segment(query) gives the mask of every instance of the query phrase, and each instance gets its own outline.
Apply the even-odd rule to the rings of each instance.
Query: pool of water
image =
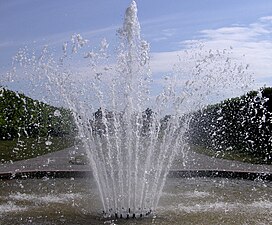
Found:
[[[106,219],[101,216],[102,212],[102,206],[100,202],[96,185],[92,179],[74,178],[70,179],[36,179],[18,180],[0,181],[0,224],[83,224],[181,224],[272,224],[272,183],[270,182],[228,179],[194,178],[169,178],[164,189],[158,208],[154,214],[148,218],[134,219]]]

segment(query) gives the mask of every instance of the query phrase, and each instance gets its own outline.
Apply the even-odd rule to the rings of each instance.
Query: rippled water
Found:
[[[125,220],[127,219],[112,220],[101,218],[101,213],[103,209],[94,180],[90,179],[74,178],[76,179],[46,179],[18,180],[2,181],[0,184],[0,224],[272,224],[272,183],[270,182],[224,179],[192,178],[188,179],[174,178],[169,178],[164,189],[156,212],[148,218],[144,218],[137,220],[133,219]]]

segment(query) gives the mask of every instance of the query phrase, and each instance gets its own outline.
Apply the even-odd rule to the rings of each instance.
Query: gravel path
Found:
[[[80,165],[72,164],[68,161],[72,155],[79,155],[85,151],[82,148],[76,149],[72,147],[57,152],[51,153],[45,155],[30,159],[26,160],[18,161],[11,163],[0,164],[0,173],[11,173],[31,171],[88,171],[92,169],[87,165]],[[172,166],[171,170],[206,170],[241,171],[250,172],[267,173],[272,174],[272,165],[257,165],[235,161],[215,158],[189,151],[185,155],[179,154],[176,158]]]

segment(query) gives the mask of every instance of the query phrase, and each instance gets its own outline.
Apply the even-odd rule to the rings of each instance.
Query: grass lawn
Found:
[[[232,151],[228,150],[217,151],[203,147],[204,146],[191,146],[191,150],[192,150],[198,153],[207,155],[213,157],[231,160],[233,160],[250,163],[255,164],[267,164],[269,163],[262,158],[259,158],[251,154],[243,152]]]
[[[27,159],[32,158],[52,152],[58,151],[66,148],[69,147],[73,146],[74,142],[73,138],[69,137],[50,137],[50,139],[46,138],[40,138],[23,138],[12,140],[0,140],[0,162],[2,163]]]

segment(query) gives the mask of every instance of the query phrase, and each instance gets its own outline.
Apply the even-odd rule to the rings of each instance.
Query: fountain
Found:
[[[109,55],[110,44],[103,38],[98,49],[85,50],[88,42],[79,34],[72,35],[71,42],[64,42],[62,55],[57,57],[45,47],[40,54],[23,49],[14,57],[14,69],[9,75],[16,80],[16,74],[23,71],[30,80],[33,89],[44,89],[54,103],[54,98],[63,105],[71,109],[77,129],[78,137],[87,154],[101,203],[102,213],[105,218],[135,218],[146,217],[161,209],[158,205],[161,198],[165,198],[163,191],[170,168],[177,154],[180,153],[184,155],[183,163],[186,163],[186,134],[191,118],[191,112],[196,109],[201,109],[206,103],[205,98],[215,98],[222,87],[231,86],[234,90],[239,84],[235,80],[236,71],[242,76],[243,67],[231,62],[226,51],[219,51],[197,52],[193,49],[187,51],[187,60],[186,64],[176,65],[172,77],[165,77],[163,91],[155,97],[152,93],[152,81],[149,63],[149,44],[141,38],[136,3],[134,0],[126,11],[123,27],[118,32],[120,43],[117,49],[117,57]],[[193,58],[195,62],[191,71],[182,68]],[[189,72],[188,80],[178,76]],[[55,186],[60,186],[57,181],[50,181]],[[27,196],[12,197],[22,200]],[[175,180],[171,183],[180,186],[179,182]],[[96,195],[95,205],[100,205]],[[204,186],[206,181],[199,181]],[[213,69],[215,64],[221,65]],[[23,186],[27,185],[22,180]],[[212,68],[215,74],[211,73]]]
[[[160,111],[153,111],[147,107],[149,100],[149,86],[150,78],[148,69],[149,57],[149,47],[147,42],[141,39],[140,32],[140,27],[137,16],[137,8],[134,0],[126,11],[123,28],[118,31],[121,41],[119,49],[116,72],[117,76],[112,79],[108,85],[109,94],[105,93],[104,84],[98,79],[92,85],[95,92],[100,109],[92,117],[89,113],[89,108],[83,105],[70,101],[71,97],[67,97],[73,107],[78,127],[84,146],[88,153],[94,176],[98,186],[105,216],[120,218],[141,217],[146,216],[156,209],[170,166],[178,149],[180,148],[185,128],[179,125],[180,115],[174,115],[162,126]],[[95,71],[97,76],[105,76],[104,73]],[[164,100],[158,99],[158,105],[162,106]],[[164,98],[171,98],[164,93]],[[105,42],[101,46],[108,46]]]
[[[92,77],[84,79],[77,83],[73,80],[74,72],[68,71],[65,65],[68,54],[68,43],[63,44],[63,56],[56,62],[45,47],[40,57],[29,57],[26,50],[20,51],[14,59],[24,67],[24,71],[28,74],[35,72],[32,82],[37,84],[37,76],[49,81],[50,92],[56,96],[61,96],[64,102],[72,111],[78,131],[78,135],[87,153],[94,176],[97,183],[103,207],[103,213],[105,217],[127,218],[141,217],[146,216],[156,209],[172,161],[178,150],[183,146],[183,138],[189,118],[184,117],[181,125],[181,117],[178,112],[182,101],[170,90],[166,89],[157,97],[155,105],[150,108],[151,100],[150,92],[149,44],[140,37],[140,27],[137,16],[137,7],[134,0],[125,12],[123,28],[118,31],[120,42],[118,49],[117,62],[112,62],[113,66],[103,65],[103,61],[110,61],[107,51],[109,45],[106,40],[102,40],[99,52],[91,51],[85,53],[84,58],[89,64],[91,68],[89,72]],[[75,55],[87,42],[78,34],[71,36],[71,52]],[[175,109],[167,119],[163,119],[163,115],[170,104],[174,104]]]

